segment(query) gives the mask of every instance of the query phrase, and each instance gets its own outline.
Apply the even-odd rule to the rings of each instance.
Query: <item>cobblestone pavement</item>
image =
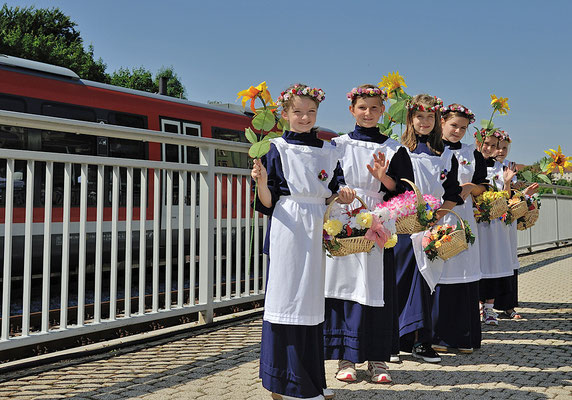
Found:
[[[519,279],[522,321],[501,320],[498,327],[483,327],[483,348],[471,355],[445,353],[441,364],[420,363],[405,355],[400,364],[389,364],[394,383],[387,385],[374,385],[369,382],[362,366],[358,373],[358,382],[351,384],[339,382],[334,378],[336,361],[326,361],[327,383],[335,391],[337,400],[354,399],[572,399],[572,247],[519,257],[522,267]],[[0,376],[0,399],[145,399],[149,400],[170,399],[222,400],[229,399],[270,399],[269,393],[262,388],[258,374],[259,341],[261,332],[261,318],[257,317],[240,323],[232,323],[216,330],[205,330],[176,335],[171,338],[133,346],[102,354],[6,373]]]

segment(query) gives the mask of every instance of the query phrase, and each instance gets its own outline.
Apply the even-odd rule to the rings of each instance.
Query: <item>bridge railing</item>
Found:
[[[234,142],[10,112],[0,110],[0,126],[11,129],[20,128],[118,138],[198,148],[199,164],[190,164],[5,149],[0,147],[0,191],[0,236],[2,251],[0,351],[78,335],[196,313],[201,323],[212,323],[215,309],[263,300],[266,278],[265,257],[261,253],[261,244],[268,220],[256,212],[254,216],[254,238],[251,257],[252,192],[249,168],[216,167],[215,151],[246,153],[249,145]]]

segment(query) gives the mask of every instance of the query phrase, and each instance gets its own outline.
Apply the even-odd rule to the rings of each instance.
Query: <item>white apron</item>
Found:
[[[332,195],[327,185],[331,180],[340,154],[334,145],[325,141],[323,148],[289,144],[282,137],[271,140],[279,152],[284,173],[291,195],[280,197],[274,208],[269,237],[269,270],[265,301],[264,320],[278,324],[301,325],[316,325],[324,321],[324,310],[325,306],[324,293],[325,258],[322,246],[323,216],[326,208],[325,200]],[[323,169],[328,175],[328,179],[323,181],[318,177]]]
[[[517,230],[517,221],[513,221],[510,231],[511,249],[513,269],[519,269],[520,267],[517,254],[518,241]],[[509,161],[506,158],[502,165],[508,166]],[[515,183],[517,182],[516,174],[513,178],[512,182]]]
[[[437,199],[441,199],[445,193],[443,183],[446,179],[441,179],[441,174],[451,170],[453,153],[446,147],[441,156],[424,154],[409,153],[413,167],[415,183],[421,193],[431,195]],[[429,263],[423,250],[422,241],[425,231],[411,235],[412,243],[418,269],[426,281],[432,293],[439,282],[444,267],[442,260],[436,259],[435,262]]]
[[[480,255],[478,239],[477,223],[474,216],[472,196],[470,194],[463,205],[457,205],[453,209],[460,217],[468,222],[472,231],[475,236],[475,242],[473,245],[469,244],[469,248],[448,260],[444,262],[443,272],[439,280],[439,284],[450,284],[474,282],[481,279]],[[458,175],[459,184],[471,183],[475,170],[474,146],[462,144],[462,149],[451,150],[457,159],[459,164]],[[444,224],[456,225],[459,219],[453,214],[449,213],[443,219]]]
[[[513,275],[513,261],[511,240],[510,235],[511,227],[506,225],[504,222],[497,219],[488,223],[477,223],[479,242],[480,258],[482,277],[484,279],[499,278]],[[503,190],[503,165],[496,160],[494,166],[487,168],[487,177],[490,184],[495,186],[498,190]]]
[[[358,253],[340,257],[326,258],[326,274],[325,297],[353,301],[363,305],[380,307],[384,305],[383,250],[375,245],[369,253]],[[344,178],[347,186],[355,190],[357,195],[364,201],[370,211],[383,200],[384,192],[380,193],[380,182],[371,175],[366,166],[372,162],[374,153],[383,152],[387,160],[391,159],[400,147],[399,143],[391,139],[386,140],[383,144],[351,139],[348,134],[337,138],[333,139],[342,154],[339,161],[344,172]],[[360,207],[361,203],[357,199],[350,205],[341,205],[335,204],[332,209],[337,208],[334,212],[338,212],[342,209],[352,210]]]

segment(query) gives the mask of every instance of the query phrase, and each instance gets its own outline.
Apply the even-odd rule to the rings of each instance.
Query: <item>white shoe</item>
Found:
[[[333,390],[328,388],[324,388],[323,391],[323,395],[326,400],[329,400],[334,398],[335,396],[335,394]]]
[[[388,372],[388,367],[385,362],[379,361],[368,361],[368,372],[371,376],[371,383],[391,383],[392,379]]]
[[[485,306],[483,315],[484,317],[484,323],[487,325],[491,325],[498,326],[498,318],[497,320],[498,314],[491,308],[486,308]]]
[[[355,382],[357,379],[357,374],[354,363],[346,360],[338,360],[338,371],[336,374],[336,379],[346,382]]]
[[[395,363],[399,363],[400,361],[400,359],[399,354],[392,354],[390,357],[390,362]]]

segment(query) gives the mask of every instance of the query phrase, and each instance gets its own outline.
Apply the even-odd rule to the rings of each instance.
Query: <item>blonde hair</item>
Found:
[[[438,155],[441,155],[444,149],[444,145],[442,141],[442,130],[440,121],[441,117],[441,112],[438,110],[435,111],[435,123],[433,129],[429,134],[429,138],[427,142],[429,149]],[[417,110],[414,108],[409,108],[407,113],[406,124],[406,129],[401,138],[401,143],[411,151],[415,150],[418,143],[413,124],[413,119]],[[436,106],[438,103],[436,98],[428,95],[429,94],[418,94],[409,100],[409,104],[414,104],[421,105],[426,109]]]
[[[285,112],[292,106],[294,98],[297,97],[306,97],[312,100],[318,109],[321,100],[315,95],[297,94],[291,93],[294,90],[301,91],[306,88],[311,90],[311,93],[315,93],[315,89],[313,90],[307,85],[301,83],[297,83],[291,85],[283,91],[278,99],[278,101],[282,107]],[[287,93],[291,94],[289,95]]]

